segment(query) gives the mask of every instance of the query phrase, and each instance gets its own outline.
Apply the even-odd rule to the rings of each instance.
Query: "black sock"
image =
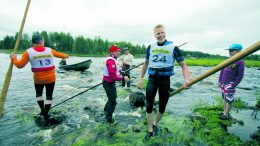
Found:
[[[43,115],[44,113],[44,100],[41,100],[37,101],[37,102],[41,110],[41,113],[39,114]]]
[[[48,113],[51,107],[51,104],[45,104],[45,112],[44,117],[46,121],[48,118]]]

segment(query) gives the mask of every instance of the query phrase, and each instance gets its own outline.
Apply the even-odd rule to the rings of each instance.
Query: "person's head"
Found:
[[[114,45],[112,45],[109,50],[110,54],[114,55],[115,57],[119,57],[120,55],[120,50],[121,50],[118,46]]]
[[[129,54],[129,50],[126,46],[123,50],[124,52],[124,54],[128,55]]]
[[[32,42],[34,45],[37,44],[44,45],[44,41],[43,37],[39,34],[34,34],[32,37]]]
[[[232,56],[236,54],[242,50],[243,49],[242,45],[238,44],[231,44],[227,50],[229,50],[229,55]]]
[[[158,42],[161,43],[165,41],[166,39],[166,34],[165,27],[163,25],[159,24],[155,26],[154,29],[154,35]]]

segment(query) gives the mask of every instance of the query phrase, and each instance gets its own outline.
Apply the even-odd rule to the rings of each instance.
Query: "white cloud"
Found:
[[[260,14],[260,10],[258,7],[260,4],[260,0],[228,0],[230,1],[222,0],[213,1],[211,0],[181,0],[183,1],[175,0],[131,0],[126,1],[116,0],[97,0],[93,1],[79,0],[49,0],[39,1],[33,0],[31,3],[24,30],[25,33],[30,33],[34,31],[40,31],[44,30],[51,31],[58,31],[69,32],[74,35],[83,35],[87,37],[93,37],[97,36],[114,41],[129,41],[133,43],[145,44],[146,45],[154,41],[152,30],[155,24],[162,23],[167,27],[168,35],[168,39],[174,41],[178,44],[188,41],[188,44],[183,49],[200,51],[215,54],[227,55],[221,50],[227,47],[231,43],[235,42],[241,43],[246,47],[260,40],[260,22],[259,18]],[[0,16],[0,40],[6,35],[12,35],[19,30],[25,7],[27,0],[0,0],[1,7]]]

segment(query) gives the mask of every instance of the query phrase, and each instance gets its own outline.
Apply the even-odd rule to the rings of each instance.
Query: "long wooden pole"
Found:
[[[195,78],[196,79],[191,80],[189,84],[190,86],[200,81],[217,72],[229,65],[249,55],[259,50],[260,48],[260,41],[259,41],[254,44],[246,49],[238,53],[226,60],[222,62],[216,66],[202,74]],[[170,96],[172,96],[185,89],[184,87],[180,87],[174,91],[170,93]]]
[[[98,86],[102,84],[102,83],[103,82],[99,83],[98,84],[87,89],[69,98],[57,104],[50,108],[52,109],[57,106],[64,103],[65,102],[74,98],[77,97],[77,96],[82,94],[92,89],[97,87]],[[137,65],[125,71],[125,72],[130,71],[144,64],[145,63],[141,63]]]
[[[0,102],[0,114],[2,114],[2,110],[3,112],[5,98],[7,94],[9,86],[11,80],[12,72],[13,65],[12,62],[10,62],[9,67],[7,71],[5,79],[1,93]],[[17,39],[16,40],[16,41],[14,49],[14,53],[17,53],[18,48],[21,38],[25,22],[29,7],[31,0],[28,0],[27,3],[23,18],[20,28]]]

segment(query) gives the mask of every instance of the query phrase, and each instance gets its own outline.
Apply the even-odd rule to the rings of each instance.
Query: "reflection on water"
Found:
[[[25,68],[21,69],[14,68],[12,78],[7,97],[6,97],[4,114],[0,119],[0,141],[1,145],[38,145],[51,140],[58,142],[61,145],[67,145],[72,143],[65,137],[81,128],[85,129],[93,127],[96,123],[93,113],[100,114],[96,111],[102,112],[106,99],[106,95],[101,86],[82,94],[71,100],[54,108],[52,111],[64,115],[64,122],[53,129],[46,129],[36,126],[34,120],[34,116],[39,113],[39,109],[35,99],[35,95],[34,86],[29,64]],[[74,71],[62,73],[57,72],[57,79],[54,94],[54,105],[59,103],[64,100],[101,82],[102,73],[103,59],[98,58],[70,57],[67,62],[68,64],[82,61],[91,58],[93,62],[90,68],[84,72],[76,72]],[[214,96],[220,96],[219,86],[217,86],[218,74],[215,74],[210,77],[196,84],[189,89],[181,92],[170,99],[166,110],[173,114],[174,116],[183,117],[190,115],[191,111],[195,104],[201,100],[205,101],[209,104],[213,104]],[[253,68],[246,68],[244,80],[241,82],[240,87],[237,91],[237,97],[239,97],[251,106],[255,106],[256,93],[260,88],[259,80],[260,78],[260,70]],[[245,125],[241,126],[236,124],[231,127],[228,127],[228,131],[237,135],[243,140],[250,139],[249,135],[254,132],[259,124],[260,115],[256,114],[252,119],[252,110],[231,111],[231,113],[233,117],[244,121]],[[115,113],[119,121],[123,122],[127,120],[119,117],[127,115],[132,115],[127,122],[133,122],[141,116],[135,113],[131,113],[128,109],[129,102],[126,93],[120,93],[118,99],[118,104]],[[4,54],[0,54],[1,61],[0,68],[0,87],[2,88],[3,83],[7,68],[10,61],[8,55]],[[175,67],[175,74],[171,79],[172,88],[177,88],[175,82],[181,84],[183,81],[182,73],[180,67]],[[190,67],[192,79],[210,69],[210,67]],[[132,70],[133,84],[137,84],[138,78],[140,74],[140,68]],[[137,59],[134,64],[138,64],[144,60]],[[60,60],[56,59],[56,66]]]

